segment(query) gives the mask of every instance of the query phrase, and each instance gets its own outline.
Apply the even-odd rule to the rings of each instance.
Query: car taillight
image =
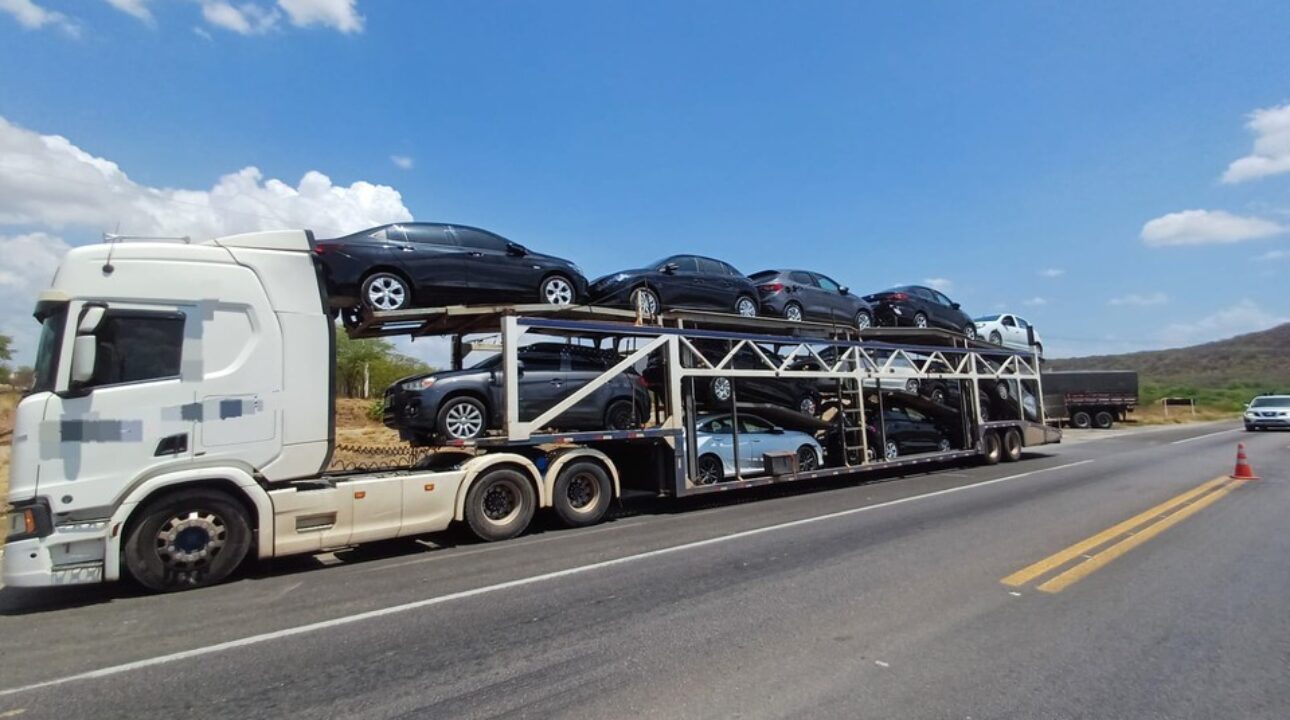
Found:
[[[901,292],[897,292],[895,293],[891,293],[881,297],[884,299],[892,301],[904,301],[909,299],[908,294]]]
[[[331,252],[335,252],[343,250],[345,246],[343,244],[335,243],[316,243],[313,248],[314,253],[321,255]]]
[[[784,284],[776,282],[774,283],[763,284],[758,286],[760,290],[762,290],[773,293],[778,292],[784,289]]]

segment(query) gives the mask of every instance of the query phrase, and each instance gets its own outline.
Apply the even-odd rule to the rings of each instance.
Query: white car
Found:
[[[978,338],[1001,346],[1024,350],[1033,350],[1042,357],[1043,347],[1039,333],[1024,319],[1016,314],[1001,314],[978,317],[974,319]]]
[[[745,477],[764,473],[763,453],[775,451],[789,451],[797,454],[799,471],[817,470],[823,463],[823,449],[813,437],[803,432],[782,429],[759,417],[741,413],[738,417],[738,473]],[[701,416],[696,423],[697,466],[694,480],[699,484],[711,484],[736,476],[734,423],[730,414]]]
[[[1280,395],[1266,395],[1256,397],[1247,406],[1243,415],[1244,427],[1246,431],[1251,431],[1278,428],[1290,428],[1290,396]]]

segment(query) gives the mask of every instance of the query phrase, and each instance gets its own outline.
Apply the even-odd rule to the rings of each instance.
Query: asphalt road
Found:
[[[43,591],[0,590],[0,718],[293,717],[388,717],[1290,718],[1290,434],[1235,432],[1228,423],[1101,436],[1089,434],[1029,454],[1022,463],[952,470],[865,484],[821,484],[795,491],[734,495],[687,506],[639,504],[595,529],[540,532],[493,546],[433,541],[384,543],[362,551],[274,564],[220,587],[166,596],[143,596],[121,586]],[[1133,528],[1023,584],[1001,581],[1070,546],[1231,471],[1236,441],[1244,440],[1261,481],[1216,485]],[[1053,594],[1039,585],[1075,567],[1079,579]]]

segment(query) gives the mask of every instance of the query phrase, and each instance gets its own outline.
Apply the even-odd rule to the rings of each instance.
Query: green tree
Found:
[[[370,391],[377,396],[390,384],[401,377],[431,371],[430,367],[421,361],[398,353],[390,342],[379,339],[352,340],[342,332],[338,332],[336,344],[336,392],[345,397],[362,397],[365,369],[368,375]]]
[[[8,361],[12,360],[12,337],[8,335],[0,333],[0,361]]]
[[[34,381],[34,369],[28,366],[22,366],[12,373],[11,382],[14,386],[25,390],[30,388]]]

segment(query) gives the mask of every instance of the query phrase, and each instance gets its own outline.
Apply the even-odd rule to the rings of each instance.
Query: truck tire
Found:
[[[1093,423],[1096,428],[1101,429],[1110,429],[1114,423],[1114,416],[1110,411],[1104,410],[1100,410],[1093,416]]]
[[[982,461],[984,465],[995,465],[999,463],[1001,459],[1002,452],[1000,440],[998,436],[995,432],[991,431],[985,433],[982,438]]]
[[[129,576],[148,589],[161,593],[213,585],[227,578],[244,560],[252,544],[250,522],[246,511],[238,501],[223,491],[200,488],[171,493],[148,503],[132,521],[122,551],[122,562]]]
[[[583,527],[600,523],[607,511],[612,498],[612,485],[609,475],[599,463],[588,460],[572,461],[561,470],[555,482],[552,504],[557,515],[568,527]]]
[[[1009,462],[1013,462],[1017,461],[1021,458],[1023,446],[1021,434],[1016,428],[1011,428],[1005,431],[1002,440],[1002,460]]]
[[[475,480],[467,494],[465,506],[465,518],[472,532],[482,540],[491,542],[509,539],[519,535],[526,529],[534,514],[536,506],[536,496],[530,481],[521,471],[508,467],[501,467],[487,471]]]
[[[1079,429],[1086,429],[1092,426],[1092,418],[1088,412],[1080,410],[1073,413],[1070,418],[1070,423],[1071,427]]]

